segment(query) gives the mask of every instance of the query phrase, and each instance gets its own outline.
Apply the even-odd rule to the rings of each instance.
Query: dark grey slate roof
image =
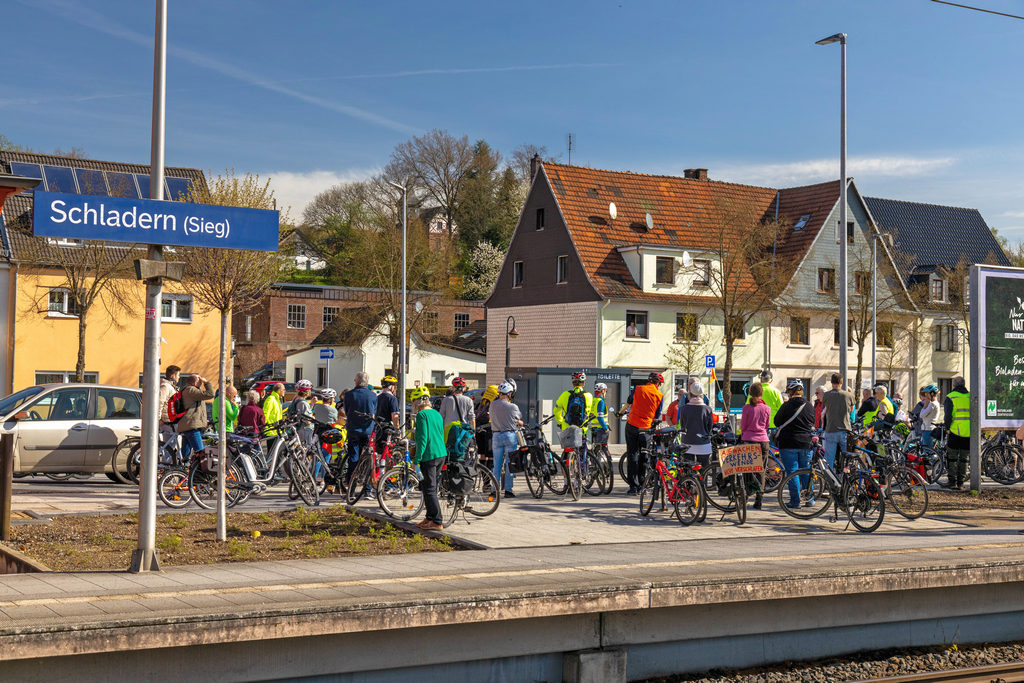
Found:
[[[910,256],[909,270],[918,273],[932,272],[939,266],[954,268],[961,261],[971,264],[988,262],[990,258],[998,265],[1010,265],[1009,260],[978,210],[974,209],[867,197],[863,197],[880,230],[893,235],[896,250]]]

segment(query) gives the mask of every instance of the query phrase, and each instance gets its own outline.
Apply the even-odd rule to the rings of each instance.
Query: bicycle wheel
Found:
[[[442,523],[444,527],[450,526],[454,521],[458,513],[464,506],[463,498],[448,491],[439,485],[438,488],[438,497],[441,509]]]
[[[742,475],[737,475],[733,478],[732,485],[732,492],[739,525],[745,524],[747,513],[747,495],[745,482],[742,479]],[[740,479],[740,481],[735,480]]]
[[[646,476],[640,490],[639,496],[640,514],[647,517],[653,508],[655,501],[659,498],[662,493],[662,488],[660,478],[656,471],[649,471]]]
[[[866,473],[852,475],[845,483],[842,497],[850,521],[860,532],[872,532],[878,528],[884,519],[885,507],[885,495],[877,480],[872,476]]]
[[[590,451],[586,451],[582,464],[586,474],[583,477],[583,492],[589,495],[596,496],[602,494],[605,488],[604,479],[600,458]]]
[[[674,514],[682,525],[688,526],[700,520],[702,509],[705,503],[701,485],[695,477],[687,476],[679,480],[677,493],[679,499],[673,500]]]
[[[582,495],[583,485],[583,478],[581,473],[579,456],[578,452],[573,452],[564,460],[564,465],[568,483],[568,490],[574,501],[578,501]]]
[[[478,467],[473,489],[466,497],[465,506],[465,511],[478,517],[483,517],[493,514],[498,508],[500,501],[500,495],[497,481],[494,477],[492,472],[482,467]]]
[[[614,472],[611,457],[606,445],[602,445],[599,453],[604,480],[604,488],[603,493],[606,495],[611,494],[614,488]]]
[[[944,465],[941,457],[932,449],[926,446],[917,444],[907,449],[905,456],[907,462],[915,464],[923,464],[924,468],[924,473],[923,478],[928,483],[938,483],[939,478],[944,470]]]
[[[424,501],[419,478],[415,473],[412,467],[398,466],[387,471],[381,478],[378,486],[377,495],[378,505],[384,513],[393,518],[403,521],[408,521],[416,517],[424,507]]]
[[[542,498],[544,487],[544,464],[537,461],[537,457],[532,450],[524,454],[524,467],[523,474],[531,494],[533,498],[538,499]]]
[[[128,471],[128,460],[133,445],[140,443],[136,437],[130,437],[123,440],[116,445],[112,453],[110,463],[114,479],[118,482],[124,484],[130,484],[137,483],[130,478]]]
[[[291,464],[290,471],[292,484],[303,501],[307,506],[315,506],[319,505],[319,498],[318,489],[310,470],[308,462],[304,454],[296,454],[292,453],[290,459]]]
[[[569,488],[569,474],[564,461],[559,458],[552,452],[548,451],[545,456],[545,467],[547,474],[545,480],[545,484],[551,492],[557,495],[565,495]]]
[[[707,501],[714,507],[723,512],[728,513],[735,511],[735,502],[732,490],[733,486],[731,478],[722,477],[721,468],[718,462],[713,461],[703,471],[702,482],[707,495]]]
[[[158,482],[158,494],[162,502],[169,507],[177,509],[186,507],[192,500],[188,485],[188,474],[185,470],[178,468],[166,470]]]
[[[1019,454],[1013,446],[1007,445],[999,445],[987,449],[982,455],[982,471],[993,480],[1003,485],[1011,485],[1020,480],[1021,476]]]
[[[350,478],[348,486],[346,490],[346,502],[350,505],[354,505],[368,493],[372,464],[371,459],[363,454],[359,459]]]
[[[920,518],[926,513],[928,505],[928,492],[926,482],[917,472],[904,467],[898,467],[888,471],[886,475],[885,486],[886,497],[898,514],[912,520]]]
[[[618,462],[618,469],[619,475],[623,482],[629,485],[629,481],[627,475],[627,455],[623,454],[620,458]]]
[[[126,459],[125,469],[125,473],[128,479],[133,483],[138,484],[141,467],[142,446],[140,441],[131,447]]]
[[[816,518],[827,510],[832,499],[828,494],[827,482],[824,475],[815,468],[804,468],[795,471],[785,477],[781,482],[777,490],[779,506],[789,515],[795,518],[804,520]],[[788,507],[789,495],[788,485],[792,479],[800,477],[800,507],[794,508]]]
[[[775,455],[770,453],[765,463],[764,480],[764,494],[768,494],[774,492],[778,487],[785,475],[785,470],[781,463]]]
[[[217,472],[204,470],[200,467],[200,459],[194,459],[190,467],[188,475],[188,489],[192,499],[200,507],[207,510],[216,509],[218,496],[217,485]],[[240,486],[241,480],[236,467],[232,464],[225,473],[225,505],[229,508],[234,506],[238,501],[242,493]]]
[[[702,480],[697,475],[690,475],[699,484],[700,508],[699,513],[695,521],[698,523],[702,523],[706,520],[708,505],[707,503],[708,499],[706,491],[703,486]]]

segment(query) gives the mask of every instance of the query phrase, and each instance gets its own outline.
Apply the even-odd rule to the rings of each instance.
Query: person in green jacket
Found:
[[[421,483],[427,517],[416,526],[426,530],[443,530],[443,519],[437,492],[439,474],[443,460],[447,453],[444,441],[443,421],[440,412],[430,407],[430,390],[425,387],[418,387],[411,392],[412,407],[415,413],[415,436],[416,450],[413,461],[419,465],[422,476]]]
[[[268,426],[279,421],[283,418],[282,401],[285,391],[284,383],[277,383],[272,386],[263,400],[262,407],[264,414],[265,422]],[[267,437],[275,437],[279,434],[277,430],[268,428],[265,433]]]
[[[225,426],[226,432],[234,432],[235,425],[239,414],[238,391],[233,385],[228,385],[225,392]],[[215,397],[212,410],[213,422],[219,425],[219,398]]]
[[[776,413],[783,403],[783,399],[781,393],[771,385],[772,377],[772,372],[766,368],[760,373],[760,377],[762,389],[762,399],[768,406],[770,410],[769,425],[774,425],[774,418]]]

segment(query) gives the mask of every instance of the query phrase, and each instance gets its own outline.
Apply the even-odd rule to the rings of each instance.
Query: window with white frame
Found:
[[[676,313],[676,326],[675,337],[677,341],[695,342],[699,341],[699,327],[697,314],[693,313]]]
[[[698,287],[706,287],[711,285],[711,261],[706,259],[695,259],[693,262],[693,268],[696,272],[696,276],[693,282],[693,286]]]
[[[932,276],[930,279],[929,292],[931,301],[944,303],[948,301],[947,283],[945,279],[937,276]]]
[[[831,293],[835,291],[835,270],[831,268],[819,268],[817,276],[817,291],[820,293]]]
[[[303,367],[300,365],[298,365],[293,368],[293,382],[297,383],[297,382],[301,381],[304,377],[303,372]]]
[[[424,311],[422,314],[421,329],[424,334],[437,334],[439,331],[439,315],[437,311]]]
[[[675,283],[675,259],[671,257],[664,257],[658,256],[656,259],[656,276],[655,280],[656,284],[671,285]]]
[[[561,255],[557,257],[556,276],[556,284],[566,283],[568,278],[568,255]]]
[[[164,294],[162,298],[162,310],[161,315],[162,321],[169,322],[191,322],[192,318],[192,296],[185,294]]]
[[[791,343],[797,345],[809,345],[810,335],[809,318],[805,317],[791,317],[790,339]]]
[[[457,332],[466,327],[470,324],[470,313],[454,313],[454,331]]]
[[[327,374],[327,370],[326,366],[317,366],[317,387],[324,387],[328,384]]]
[[[50,288],[48,295],[48,314],[54,316],[68,316],[77,317],[78,313],[78,306],[70,290],[66,288]]]
[[[322,324],[324,328],[328,327],[338,316],[341,307],[324,306],[322,313]]]
[[[626,311],[626,338],[639,338],[646,339],[648,336],[648,316],[647,312],[635,311]]]
[[[306,325],[306,306],[299,304],[287,304],[286,326],[291,329],[305,329]]]

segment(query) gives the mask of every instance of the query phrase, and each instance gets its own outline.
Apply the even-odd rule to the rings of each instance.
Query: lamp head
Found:
[[[816,45],[825,45],[833,43],[838,42],[845,44],[846,39],[847,35],[844,33],[838,33],[831,36],[824,38],[815,42]]]
[[[513,327],[507,334],[510,337],[518,337],[519,335],[518,331]]]

